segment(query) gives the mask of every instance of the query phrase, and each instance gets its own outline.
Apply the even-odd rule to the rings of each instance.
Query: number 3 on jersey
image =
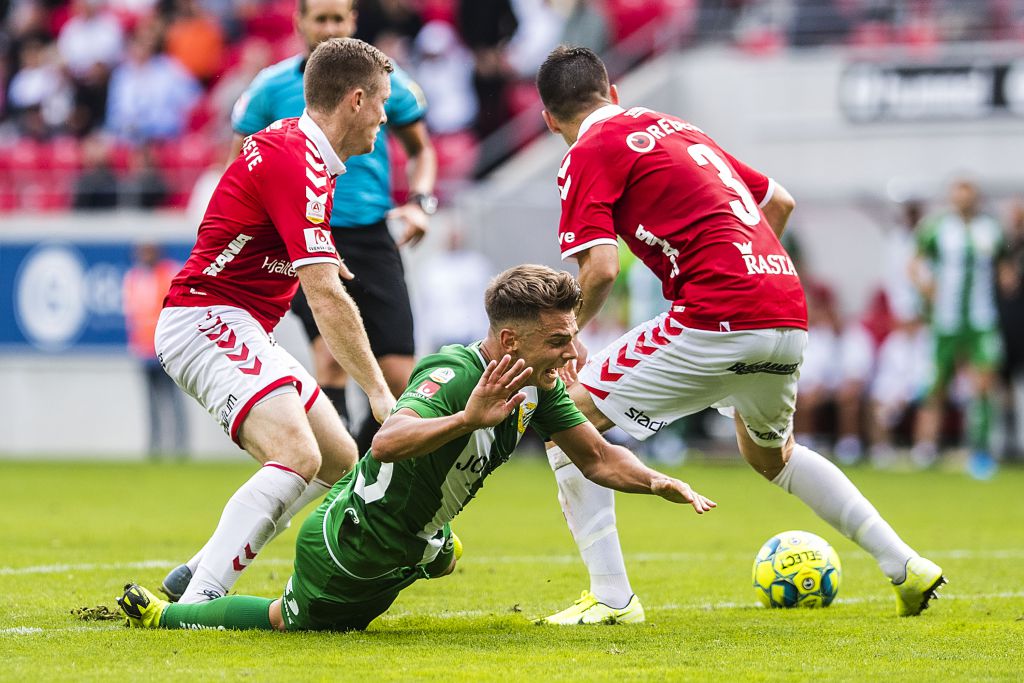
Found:
[[[757,225],[761,219],[758,208],[749,191],[742,181],[736,178],[723,160],[715,151],[705,144],[695,144],[688,147],[688,152],[698,165],[703,166],[710,164],[717,170],[719,178],[724,185],[736,193],[740,199],[731,201],[729,205],[735,215],[745,224],[749,226]]]

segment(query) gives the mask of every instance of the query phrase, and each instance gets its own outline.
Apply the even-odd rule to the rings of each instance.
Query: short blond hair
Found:
[[[366,42],[352,38],[332,38],[319,44],[311,54],[305,68],[303,85],[307,109],[324,113],[333,112],[344,98],[354,89],[361,88],[371,94],[378,88],[381,76],[386,76],[394,71],[392,61],[379,50]]]
[[[492,279],[485,293],[485,308],[492,328],[497,328],[513,322],[536,320],[542,311],[553,310],[565,312],[578,310],[582,302],[582,291],[576,279],[568,272],[555,270],[543,265],[526,264],[507,269]]]

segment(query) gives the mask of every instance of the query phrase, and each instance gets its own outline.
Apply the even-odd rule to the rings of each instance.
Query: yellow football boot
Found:
[[[583,591],[580,598],[571,606],[564,610],[535,622],[539,624],[568,625],[621,624],[641,623],[645,621],[645,612],[635,593],[624,608],[613,608],[597,600],[596,596],[589,591]]]
[[[947,582],[943,575],[942,568],[924,557],[913,557],[906,564],[906,577],[902,583],[892,585],[896,594],[897,612],[899,616],[913,616],[918,615],[928,607],[929,600],[933,598],[938,599],[936,592],[938,588]]]

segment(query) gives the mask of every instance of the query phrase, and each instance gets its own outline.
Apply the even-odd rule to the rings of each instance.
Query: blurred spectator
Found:
[[[120,138],[135,143],[153,140],[170,140],[180,135],[184,128],[189,112],[198,101],[201,93],[200,85],[178,62],[159,51],[157,34],[150,27],[139,31],[130,43],[128,59],[114,70],[111,80],[108,100],[107,129]]]
[[[999,267],[999,301],[1000,327],[1006,355],[1002,368],[1002,377],[1006,391],[1006,435],[1004,456],[1006,460],[1024,461],[1024,200],[1018,199],[1012,205],[1007,226],[1007,242],[1006,257]]]
[[[235,104],[258,73],[272,63],[273,55],[271,47],[267,41],[260,39],[248,39],[242,45],[238,63],[216,82],[211,91],[207,100],[209,118],[202,132],[212,140],[230,140],[232,135],[230,129],[231,113]]]
[[[112,153],[110,145],[102,136],[95,134],[84,139],[82,143],[82,152],[83,170],[76,180],[73,191],[73,209],[109,209],[117,206],[118,196],[118,180],[111,165]]]
[[[198,0],[175,0],[173,14],[166,32],[166,53],[180,63],[193,76],[207,86],[220,72],[223,60],[224,46],[224,37],[219,23],[200,6]]]
[[[151,144],[142,144],[132,149],[129,172],[127,176],[120,181],[119,194],[119,202],[120,206],[147,209],[153,209],[163,205],[169,194],[167,182],[155,161],[153,148]]]
[[[860,322],[844,325],[833,293],[827,286],[807,281],[805,285],[808,309],[808,342],[800,372],[797,410],[794,420],[796,439],[801,443],[820,443],[827,438],[828,410],[833,410],[835,439],[834,452],[839,461],[847,465],[857,463],[862,455],[862,405],[874,363],[874,347],[871,337]]]
[[[187,425],[181,394],[170,377],[163,371],[154,347],[154,335],[164,299],[172,279],[181,266],[170,259],[163,258],[160,248],[156,244],[144,243],[136,247],[134,264],[125,274],[123,285],[123,301],[129,351],[140,363],[147,389],[148,405],[148,452],[152,458],[164,453],[173,453],[182,458],[187,454]]]
[[[447,344],[467,344],[486,335],[489,323],[478,292],[485,290],[496,269],[484,255],[465,246],[460,229],[454,228],[449,232],[445,249],[424,262],[418,269],[417,287],[419,306],[416,317],[423,347],[432,350]]]
[[[916,251],[915,229],[924,215],[924,205],[920,200],[912,199],[900,204],[901,216],[899,221],[891,226],[886,236],[883,252],[885,263],[885,270],[883,286],[893,317],[898,321],[909,321],[920,317],[923,313],[921,298],[909,274]]]
[[[124,38],[122,27],[115,15],[107,9],[106,0],[74,0],[72,7],[72,16],[61,29],[58,40],[58,48],[62,59],[74,78],[78,79],[86,76],[95,65],[100,64],[108,70],[114,67],[122,57]]]
[[[473,53],[474,63],[474,83],[478,104],[478,113],[475,129],[482,139],[502,126],[509,119],[509,110],[505,92],[509,77],[504,51],[508,42],[517,30],[518,22],[509,0],[459,0],[458,6],[459,30],[464,42]]]
[[[559,8],[565,17],[562,34],[559,42],[566,44],[577,45],[587,47],[600,54],[605,53],[611,44],[611,36],[612,32],[607,17],[603,11],[603,3],[589,0],[553,0],[552,4]]]
[[[554,9],[549,0],[510,0],[517,22],[517,29],[508,42],[505,58],[517,77],[531,80],[535,77],[537,70],[552,49],[558,45],[562,36],[565,20],[565,16]]]
[[[75,80],[73,86],[74,90],[73,107],[68,123],[68,130],[76,136],[81,137],[102,126],[106,115],[108,89],[110,73],[105,65],[97,63],[84,74]]]
[[[26,117],[38,120],[22,121],[19,126],[24,134],[34,137],[48,137],[49,133],[61,130],[69,117],[72,101],[71,90],[56,62],[53,50],[37,37],[23,41],[19,54],[20,68],[14,75],[9,83],[7,105],[12,114],[19,118]]]
[[[839,335],[840,323],[833,293],[826,287],[805,279],[804,286],[807,299],[808,319],[808,341],[804,354],[799,376],[797,407],[794,419],[794,430],[797,441],[813,449],[819,449],[823,440],[820,412],[831,399],[839,385],[840,378],[836,361],[839,356]]]
[[[972,451],[968,471],[978,479],[994,475],[996,464],[990,448],[994,383],[1001,356],[995,289],[997,261],[1002,257],[1006,245],[1000,222],[980,211],[979,190],[971,180],[958,179],[950,187],[951,210],[925,219],[917,229],[917,253],[911,271],[912,278],[930,308],[929,319],[935,339],[935,379],[928,399],[918,414],[917,443],[913,454],[918,465],[927,466],[936,459],[944,398],[958,367],[962,365],[967,370],[972,394],[967,415],[969,445]]]
[[[464,130],[472,125],[477,115],[477,103],[473,88],[473,67],[472,56],[462,44],[454,28],[445,21],[431,21],[425,25],[416,37],[414,44],[413,57],[414,76],[430,104],[426,117],[427,125],[432,132],[440,134],[452,133]]]
[[[870,412],[869,416],[870,462],[877,467],[886,468],[895,463],[894,432],[921,404],[927,394],[934,375],[932,340],[930,332],[920,319],[909,318],[899,322],[880,347],[876,372],[871,384],[869,395]]]
[[[391,57],[402,63],[407,63],[407,58],[410,53],[412,42],[424,26],[424,22],[417,8],[418,3],[411,0],[361,0],[358,4],[358,12],[356,37],[374,44]]]

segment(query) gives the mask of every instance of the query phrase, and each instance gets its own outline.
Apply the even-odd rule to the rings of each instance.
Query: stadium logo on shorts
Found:
[[[749,364],[741,362],[734,363],[728,370],[740,375],[761,373],[779,375],[790,375],[794,373],[800,365],[797,363],[774,363],[765,361],[756,363]]]
[[[631,406],[626,413],[626,417],[654,433],[658,432],[667,425],[667,421],[661,421],[653,420],[641,410]]]
[[[759,432],[750,428],[750,432],[758,439],[764,441],[776,441],[781,439],[781,435],[774,431]]]

